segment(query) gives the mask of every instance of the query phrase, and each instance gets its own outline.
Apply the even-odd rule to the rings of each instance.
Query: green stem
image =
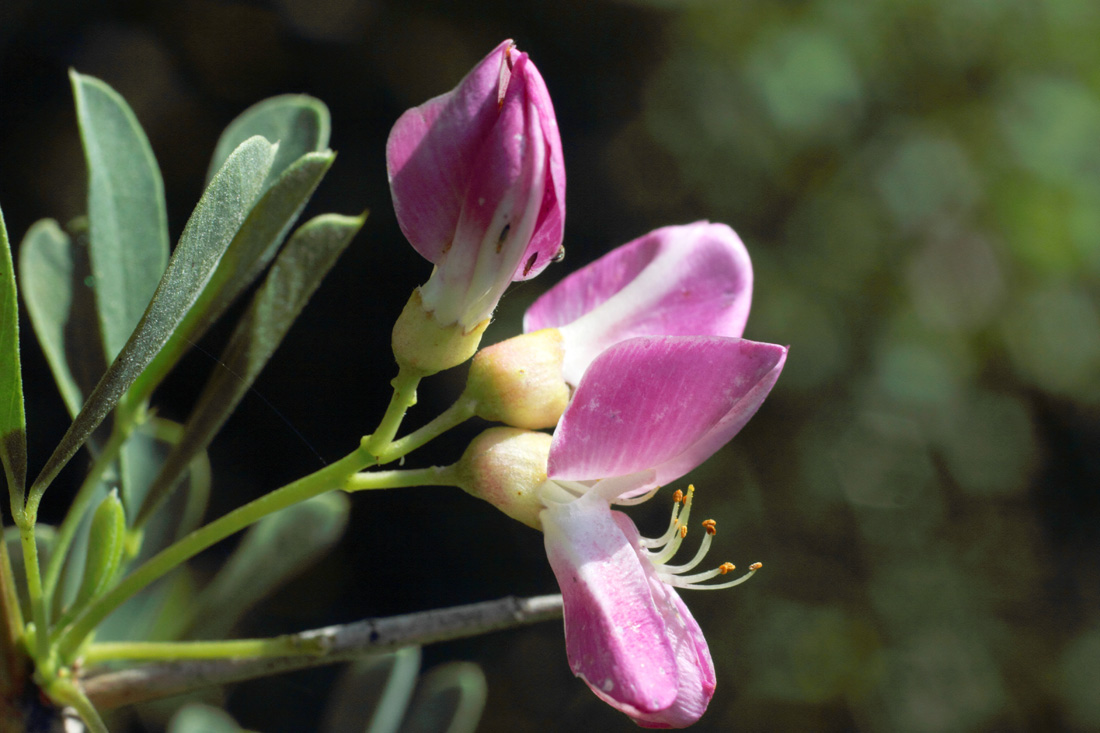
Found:
[[[366,448],[377,459],[391,444],[404,418],[406,411],[412,406],[416,404],[416,390],[421,378],[421,374],[402,368],[392,381],[393,395],[385,413],[377,429],[366,442]]]
[[[107,468],[116,460],[129,431],[120,429],[120,422],[116,422],[115,427],[106,445],[94,461],[65,516],[52,549],[46,571],[44,585],[45,600],[48,604],[55,592],[68,551],[82,519],[88,510],[94,496],[94,492]]]
[[[52,681],[48,688],[47,693],[50,698],[58,703],[72,707],[80,717],[90,733],[109,733],[108,729],[94,706],[75,683],[66,679],[57,679]]]
[[[22,510],[14,518],[19,531],[27,585],[28,596],[30,601],[35,630],[36,647],[34,653],[36,657],[36,665],[39,670],[49,666],[50,647],[49,640],[49,617],[45,597],[43,596],[35,533],[34,529],[36,517]]]
[[[24,631],[24,625],[6,541],[2,541],[4,524],[0,521],[0,666],[0,694],[6,694],[10,698],[14,697],[22,685],[24,655],[18,641]]]
[[[386,464],[404,456],[442,434],[474,416],[477,404],[476,400],[466,397],[462,397],[446,410],[426,425],[399,439],[393,441],[380,451],[378,464]]]
[[[458,486],[455,466],[433,467],[420,469],[360,472],[348,477],[343,489],[348,492],[421,486]]]
[[[79,645],[106,616],[139,591],[203,550],[270,514],[333,489],[343,487],[348,478],[357,471],[374,463],[374,457],[360,448],[339,461],[261,497],[196,530],[151,558],[131,573],[112,589],[91,603],[58,638],[58,649],[63,659],[69,660]]]
[[[296,656],[326,653],[325,644],[321,638],[304,639],[297,635],[287,635],[270,638],[242,639],[219,641],[149,642],[111,642],[90,644],[82,655],[83,664],[90,666],[101,662],[117,660],[149,661],[215,659],[231,659]]]

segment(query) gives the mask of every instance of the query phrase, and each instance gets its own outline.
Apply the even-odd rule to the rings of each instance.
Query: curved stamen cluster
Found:
[[[695,556],[688,563],[677,565],[668,564],[678,551],[688,532],[688,523],[695,487],[690,484],[686,495],[678,489],[673,496],[674,502],[668,530],[659,538],[642,538],[641,543],[661,580],[674,587],[697,590],[716,590],[736,586],[746,581],[762,567],[762,563],[754,563],[746,574],[734,580],[720,583],[703,585],[707,580],[727,574],[736,568],[732,563],[726,562],[711,570],[684,576],[698,566],[708,553],[716,530],[716,522],[709,518],[702,523],[705,533]]]

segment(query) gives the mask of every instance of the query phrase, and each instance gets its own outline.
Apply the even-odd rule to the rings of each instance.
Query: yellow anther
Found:
[[[729,562],[724,562],[718,569],[720,574],[724,575],[731,571],[735,570],[735,565]]]
[[[716,521],[713,519],[707,519],[702,522],[702,525],[707,533],[710,535],[716,535]]]
[[[685,524],[679,528],[679,531],[681,539],[685,538],[688,532],[688,528]]]
[[[689,484],[688,487],[688,492],[689,494],[694,492],[695,488],[693,484]]]
[[[683,501],[684,495],[681,490],[677,489],[673,495],[674,504],[678,504]]]
[[[750,566],[750,570],[755,572],[756,571],[762,568],[762,563],[758,562],[751,564]]]

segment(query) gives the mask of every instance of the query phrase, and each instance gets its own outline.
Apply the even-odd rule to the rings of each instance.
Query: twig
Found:
[[[403,647],[463,638],[562,617],[562,599],[560,594],[527,598],[507,597],[499,600],[326,627],[292,635],[306,648],[315,648],[319,641],[323,652],[283,657],[195,660],[155,663],[124,670],[93,674],[82,681],[85,695],[101,711],[148,700],[179,694],[206,687],[350,660]]]

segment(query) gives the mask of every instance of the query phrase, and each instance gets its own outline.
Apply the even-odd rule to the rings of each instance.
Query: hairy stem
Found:
[[[0,541],[0,693],[14,698],[22,688],[26,658],[18,642],[24,630],[24,625],[6,541]],[[0,537],[3,537],[3,525],[0,521]]]
[[[25,512],[19,512],[14,518],[19,531],[27,585],[27,590],[36,631],[35,635],[36,641],[34,653],[36,657],[36,665],[40,670],[49,666],[50,647],[49,642],[49,619],[48,610],[42,588],[35,530],[35,517]]]
[[[83,682],[85,693],[99,709],[104,710],[217,685],[349,660],[409,646],[463,638],[561,617],[562,601],[560,594],[522,599],[510,597],[488,602],[357,622],[345,625],[327,627],[278,638],[295,640],[311,649],[309,653],[278,657],[193,659],[157,663],[124,670],[89,675]],[[91,651],[108,645],[92,645]]]

